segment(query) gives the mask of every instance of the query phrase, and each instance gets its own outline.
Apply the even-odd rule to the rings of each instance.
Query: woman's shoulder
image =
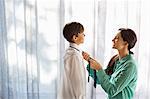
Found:
[[[130,58],[126,61],[124,65],[125,65],[125,68],[128,68],[136,70],[137,66],[137,64],[134,58],[132,57]]]
[[[126,63],[136,65],[137,64],[135,58],[134,59],[133,55],[130,55]]]

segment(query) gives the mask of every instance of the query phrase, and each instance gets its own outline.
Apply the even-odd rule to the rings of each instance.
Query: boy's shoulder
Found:
[[[65,54],[74,55],[79,55],[80,54],[77,50],[70,48],[68,48],[65,52]]]
[[[71,57],[76,57],[80,56],[80,53],[77,51],[73,49],[69,48],[65,51],[65,56],[64,57],[65,59]]]

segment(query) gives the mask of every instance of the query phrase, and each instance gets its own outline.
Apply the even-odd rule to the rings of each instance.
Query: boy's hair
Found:
[[[74,43],[72,40],[72,39],[74,35],[78,36],[78,33],[80,33],[84,31],[84,29],[83,25],[77,22],[72,22],[67,24],[66,24],[63,29],[63,35],[66,40],[70,42]]]

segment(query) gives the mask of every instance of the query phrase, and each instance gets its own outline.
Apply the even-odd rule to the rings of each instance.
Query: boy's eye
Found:
[[[86,35],[82,32],[83,33],[77,33],[84,36]]]

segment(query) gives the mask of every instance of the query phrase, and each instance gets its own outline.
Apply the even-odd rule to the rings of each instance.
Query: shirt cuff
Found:
[[[103,80],[107,79],[104,77],[108,77],[105,75],[107,75],[103,69],[100,70],[98,70],[96,74],[98,79],[100,82],[101,83],[103,83]]]

